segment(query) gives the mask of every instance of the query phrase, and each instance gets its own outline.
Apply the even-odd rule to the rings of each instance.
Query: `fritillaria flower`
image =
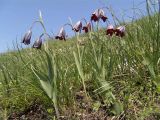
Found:
[[[24,36],[22,40],[22,44],[23,43],[26,45],[30,44],[31,37],[32,35],[32,31],[30,29]]]
[[[96,9],[94,13],[92,13],[91,20],[93,20],[95,22],[100,20],[100,19],[104,20],[102,21],[105,22],[107,18],[105,15],[104,11],[102,10],[104,9]]]
[[[82,27],[82,23],[83,22],[79,21],[73,26],[73,29],[76,33],[77,32],[81,31]]]
[[[123,37],[125,34],[125,26],[119,26],[119,27],[115,29],[115,35],[121,37]]]
[[[115,31],[113,25],[109,25],[107,28],[106,35],[112,36],[113,35]]]
[[[62,27],[59,32],[57,36],[55,36],[55,39],[64,40],[66,40],[66,33],[63,27]]]
[[[42,40],[41,36],[34,42],[33,47],[34,48],[41,49],[42,44]]]
[[[100,18],[104,21],[102,22],[105,22],[107,18],[105,15],[104,11],[101,9],[99,9]]]
[[[91,23],[89,22],[85,25],[87,26],[83,26],[82,30],[86,31],[84,32],[87,33],[89,32],[87,31],[91,31]]]

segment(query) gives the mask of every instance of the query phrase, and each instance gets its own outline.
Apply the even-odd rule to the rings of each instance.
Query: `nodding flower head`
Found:
[[[105,13],[103,10],[104,9],[99,9],[100,18],[103,20],[104,23],[107,19],[107,16],[106,18]]]
[[[26,34],[25,32],[24,38],[23,36],[22,43],[24,43],[26,45],[30,44],[31,37],[32,35],[32,31],[30,29]]]
[[[104,20],[102,21],[105,22],[107,18],[105,15],[104,11],[102,10],[104,9],[96,9],[94,13],[92,13],[91,20],[93,20],[95,22],[100,20],[100,19]]]
[[[82,30],[86,31],[84,32],[87,33],[90,31],[91,31],[91,23],[89,22],[85,25],[87,26],[83,26]]]
[[[42,44],[42,40],[41,35],[34,43],[32,47],[34,48],[41,49]]]
[[[115,29],[115,35],[121,37],[125,36],[125,26],[119,26],[119,27]]]
[[[63,27],[62,27],[57,35],[56,37],[55,35],[55,39],[64,40],[66,40],[66,33]]]
[[[113,25],[109,25],[107,28],[106,35],[112,36],[113,35],[115,31]]]
[[[73,29],[76,33],[77,32],[81,31],[82,27],[82,23],[83,22],[79,21],[73,26]]]

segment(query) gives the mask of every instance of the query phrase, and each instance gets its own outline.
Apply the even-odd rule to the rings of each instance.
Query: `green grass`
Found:
[[[111,37],[105,35],[105,31],[103,29],[97,32],[91,32],[85,35],[69,39],[65,42],[61,41],[48,41],[49,47],[45,51],[43,46],[42,50],[29,49],[25,49],[14,52],[6,53],[0,56],[0,119],[6,119],[11,113],[24,110],[35,101],[44,105],[46,110],[48,110],[48,114],[53,118],[57,115],[57,117],[64,116],[68,119],[78,119],[82,118],[83,114],[87,115],[104,111],[108,119],[114,118],[115,119],[139,120],[148,119],[160,119],[160,105],[159,103],[160,99],[159,95],[160,89],[160,47],[159,40],[160,32],[158,32],[160,27],[158,21],[158,16],[157,14],[150,17],[145,17],[132,23],[127,24],[126,35],[125,37],[121,38],[115,36]],[[82,46],[77,44],[77,40],[83,40],[86,44]],[[89,108],[93,112],[88,112]],[[101,119],[105,115],[100,115]],[[68,114],[72,112],[72,116]],[[53,112],[49,111],[51,108]],[[54,111],[54,110],[56,110],[56,115]]]

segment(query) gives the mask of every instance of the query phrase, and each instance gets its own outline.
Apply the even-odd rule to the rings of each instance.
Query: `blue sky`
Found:
[[[43,17],[45,26],[47,28],[47,32],[50,34],[52,33],[56,34],[59,30],[62,25],[68,22],[69,22],[68,17],[70,16],[72,19],[74,23],[84,17],[88,20],[89,20],[92,13],[95,9],[100,8],[106,6],[111,6],[117,16],[120,18],[124,15],[126,20],[129,20],[129,16],[132,17],[133,15],[133,4],[135,4],[135,7],[145,10],[145,3],[141,3],[145,1],[146,0],[0,0],[0,52],[5,52],[9,47],[9,49],[13,49],[13,44],[16,40],[19,44],[20,42],[22,37],[29,28],[32,22],[38,19],[38,11],[41,10],[42,12]],[[41,26],[36,25],[33,30],[33,36],[32,41],[37,38],[37,36],[41,34],[42,30]],[[107,10],[106,9],[106,14],[108,17],[110,21],[112,21],[111,16]]]

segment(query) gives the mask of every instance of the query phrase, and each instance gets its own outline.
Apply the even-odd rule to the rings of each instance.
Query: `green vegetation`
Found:
[[[88,120],[99,118],[108,120],[112,119],[143,120],[160,120],[160,49],[160,31],[159,33],[160,25],[160,15],[155,14],[155,15],[143,18],[126,25],[126,35],[123,37],[112,36],[112,37],[106,35],[105,30],[100,30],[97,32],[90,32],[82,36],[78,36],[66,41],[54,41],[50,40],[44,44],[50,45],[46,48],[43,45],[42,50],[32,49],[25,49],[12,52],[1,55],[0,60],[0,119],[8,119],[15,116],[19,119],[25,117],[30,106],[35,106],[33,105],[41,106],[42,110],[46,116],[45,118],[41,117],[37,119],[50,119],[79,120],[81,119]],[[83,41],[83,45],[79,44]]]

